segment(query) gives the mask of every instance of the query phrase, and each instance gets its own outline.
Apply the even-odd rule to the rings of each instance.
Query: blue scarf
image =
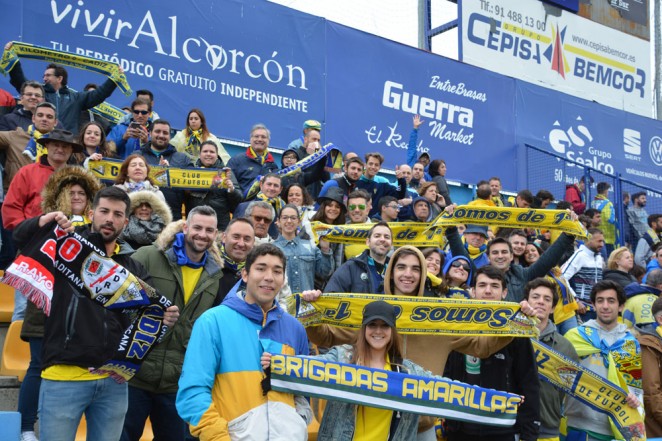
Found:
[[[204,267],[208,254],[206,250],[200,262],[192,262],[188,257],[185,250],[184,241],[184,233],[176,233],[172,248],[177,259],[177,264],[180,266],[188,266],[195,269],[199,268]]]

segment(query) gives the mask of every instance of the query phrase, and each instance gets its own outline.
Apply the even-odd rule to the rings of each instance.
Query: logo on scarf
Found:
[[[566,387],[570,388],[574,385],[576,378],[578,374],[578,370],[570,366],[562,366],[557,369],[557,372],[560,378]]]

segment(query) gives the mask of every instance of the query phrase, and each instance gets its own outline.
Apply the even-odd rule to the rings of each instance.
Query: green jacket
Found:
[[[182,221],[169,224],[154,244],[140,248],[132,257],[143,265],[151,275],[154,286],[158,292],[166,297],[179,307],[180,315],[175,325],[168,329],[161,342],[157,344],[145,359],[137,375],[130,381],[130,385],[150,392],[165,393],[175,393],[178,389],[178,381],[180,376],[186,350],[194,322],[204,312],[212,307],[218,291],[222,270],[221,261],[216,249],[211,250],[208,256],[200,278],[187,304],[184,306],[184,294],[181,268],[177,264],[172,245],[175,234],[181,231]]]

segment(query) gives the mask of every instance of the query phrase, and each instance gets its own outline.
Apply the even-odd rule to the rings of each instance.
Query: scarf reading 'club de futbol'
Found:
[[[632,408],[627,405],[626,399],[628,392],[623,388],[624,384],[614,383],[579,364],[537,340],[531,339],[535,352],[538,371],[540,378],[550,383],[555,387],[592,408],[607,415],[614,426],[616,439],[624,439],[630,441],[637,441],[645,439],[645,432],[643,420],[637,409]]]
[[[2,281],[20,291],[29,300],[49,315],[55,285],[66,284],[102,307],[121,310],[130,315],[132,324],[125,330],[118,348],[112,359],[91,371],[100,374],[108,374],[118,382],[129,381],[138,370],[142,361],[167,329],[163,324],[164,308],[172,303],[106,255],[102,249],[100,235],[93,233],[86,237],[81,236],[78,232],[66,233],[53,222],[39,230],[6,271]]]
[[[315,358],[278,355],[272,355],[270,371],[270,387],[275,390],[300,395],[311,396],[362,405],[424,415],[436,416],[496,426],[513,426],[516,421],[518,405],[523,401],[519,395],[466,384],[439,377],[430,378],[361,366],[323,360]]]
[[[498,336],[537,337],[536,319],[521,314],[519,304],[510,302],[447,299],[443,298],[400,296],[377,294],[325,293],[314,302],[305,302],[298,293],[287,298],[287,308],[289,313],[300,321],[304,327],[326,324],[357,330],[361,328],[364,307],[372,301],[383,300],[395,306],[398,319],[398,332],[404,334],[431,334],[461,336],[474,336],[483,335]]]

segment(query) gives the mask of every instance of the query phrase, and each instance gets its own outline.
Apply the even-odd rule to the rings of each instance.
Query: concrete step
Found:
[[[18,404],[18,397],[20,388],[20,384],[17,379],[17,377],[0,376],[0,411],[16,411]]]

